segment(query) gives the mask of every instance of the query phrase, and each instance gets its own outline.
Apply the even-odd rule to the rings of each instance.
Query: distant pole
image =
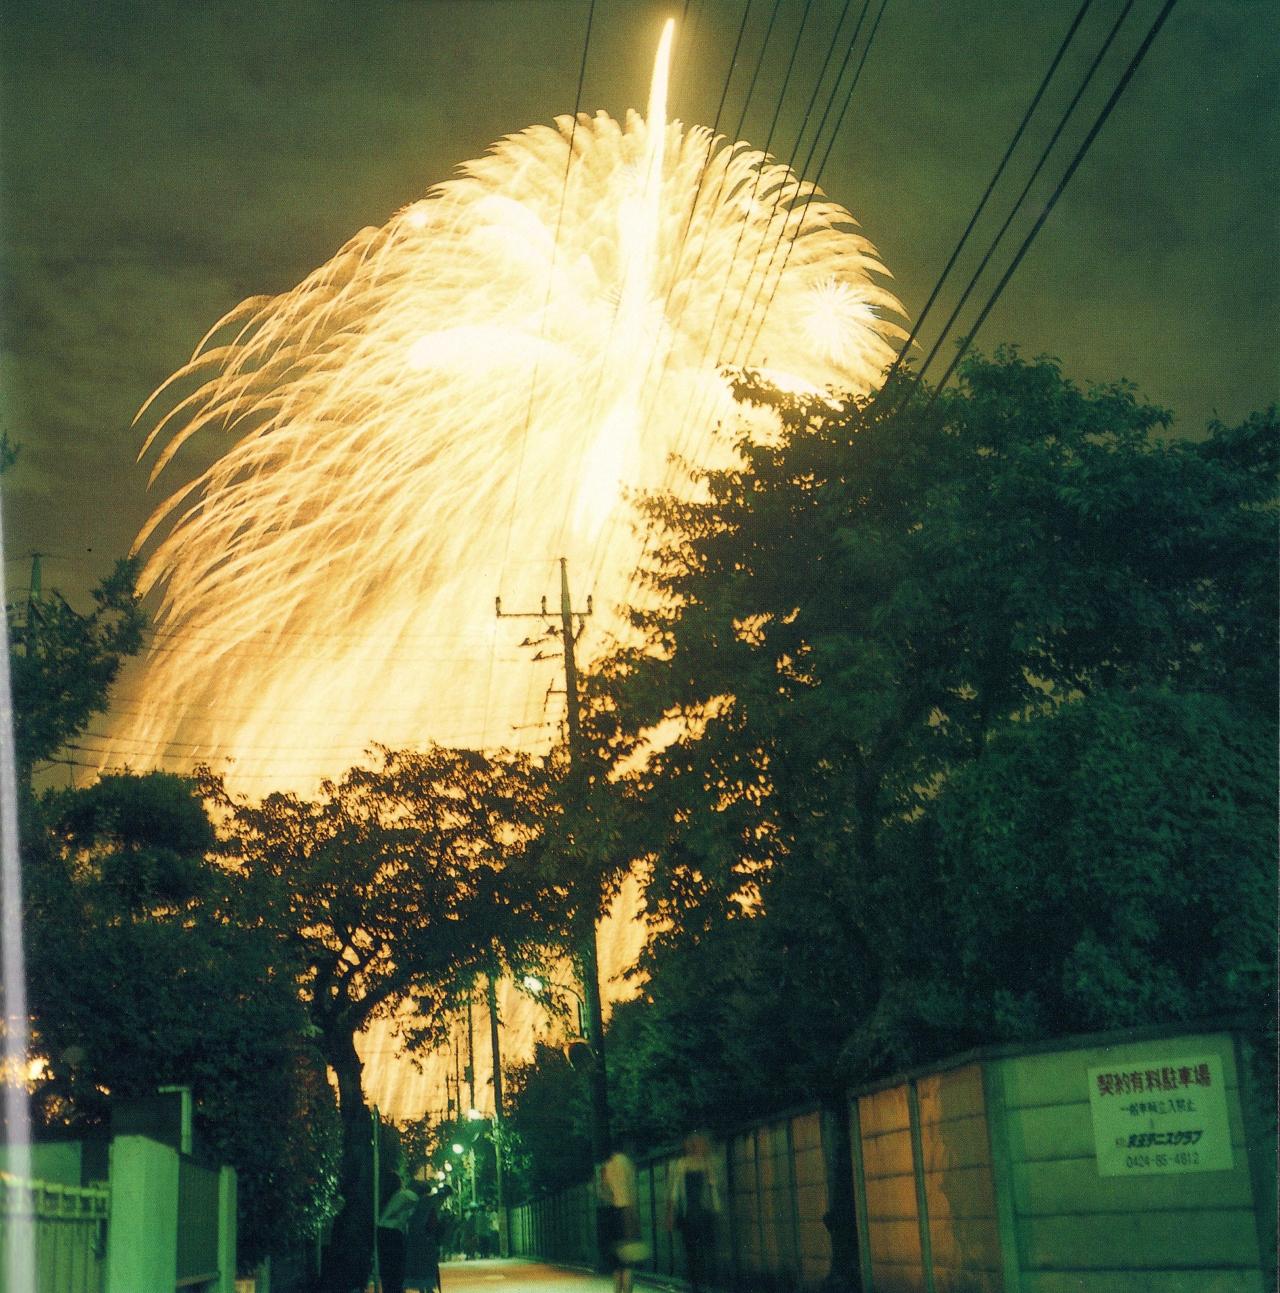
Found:
[[[465,1074],[468,1091],[468,1105],[465,1112],[469,1115],[471,1111],[476,1108],[475,1097],[475,1065],[473,1011],[473,985],[469,985],[467,993],[466,1015],[467,1033],[467,1063],[465,1069]]]
[[[451,1035],[454,1063],[454,1090],[456,1103],[455,1116],[461,1117],[464,1112],[461,1107],[462,1074],[460,1053],[461,1049],[460,1042],[457,1036],[456,1029],[451,1029]]]
[[[599,988],[596,919],[599,900],[599,888],[594,876],[580,880],[579,935],[580,977],[584,993],[587,1037],[594,1061],[589,1074],[591,1097],[591,1137],[593,1168],[609,1156],[609,1123],[605,1048],[601,998]],[[561,557],[561,629],[565,666],[568,738],[573,797],[580,803],[585,802],[578,687],[575,652],[576,638],[567,572],[567,560]]]
[[[372,1158],[373,1167],[372,1182],[373,1225],[372,1230],[373,1245],[372,1252],[372,1283],[375,1291],[380,1290],[381,1286],[380,1264],[377,1240],[377,1225],[380,1209],[380,1111],[375,1105],[371,1112]]]
[[[490,973],[486,978],[486,990],[490,1027],[494,1105],[493,1135],[495,1156],[495,1178],[496,1200],[499,1228],[499,1255],[504,1258],[510,1257],[510,1243],[509,1220],[506,1207],[504,1181],[503,1148],[502,1144],[504,1111],[500,1049],[500,1025],[494,976]]]

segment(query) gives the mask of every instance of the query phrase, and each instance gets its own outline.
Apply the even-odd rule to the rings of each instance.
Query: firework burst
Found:
[[[246,301],[213,326],[191,360],[143,408],[154,483],[192,437],[226,439],[226,452],[157,508],[136,542],[148,550],[141,585],[158,597],[156,645],[144,662],[133,714],[116,722],[114,761],[144,762],[148,749],[236,762],[231,777],[303,786],[348,765],[368,743],[507,743],[542,699],[527,667],[491,663],[500,646],[491,600],[500,591],[514,604],[540,593],[561,554],[606,615],[636,566],[639,539],[619,518],[626,489],[668,486],[672,451],[704,464],[714,455],[712,427],[735,415],[724,365],[758,366],[792,387],[867,390],[888,361],[894,300],[876,280],[881,268],[846,212],[759,151],[665,121],[663,57],[646,117],[567,116],[509,137],[380,227],[362,231],[289,293]]]
[[[728,458],[714,427],[739,417],[725,368],[755,366],[789,389],[868,391],[890,359],[897,303],[877,281],[883,270],[847,212],[760,151],[665,119],[667,33],[646,116],[569,115],[508,137],[380,227],[361,232],[287,294],[247,300],[213,326],[190,360],[143,407],[152,482],[180,469],[179,452],[192,438],[225,440],[226,451],[158,506],[135,544],[146,555],[141,584],[157,604],[155,643],[132,671],[130,708],[114,715],[107,764],[182,766],[206,759],[249,794],[311,786],[357,762],[369,744],[518,744],[556,677],[557,662],[534,665],[493,615],[494,594],[527,608],[552,589],[556,558],[566,555],[580,592],[595,592],[592,643],[607,641],[643,544],[626,519],[626,491],[673,487],[672,453],[705,466]],[[602,970],[628,959],[604,934]]]

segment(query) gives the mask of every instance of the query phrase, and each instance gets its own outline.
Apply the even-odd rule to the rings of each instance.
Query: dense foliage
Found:
[[[589,1158],[589,1095],[584,1074],[571,1066],[566,1050],[539,1041],[531,1058],[506,1069],[507,1136],[512,1170],[510,1197],[517,1199],[538,1196],[581,1181]]]
[[[213,1160],[233,1164],[239,1174],[240,1254],[249,1263],[290,1242],[313,1241],[335,1201],[338,1140],[335,1107],[320,1056],[310,1043],[292,968],[246,910],[239,879],[208,861],[214,834],[194,784],[171,774],[107,775],[88,788],[47,794],[38,808],[46,831],[25,841],[32,1048],[46,1064],[33,1096],[38,1124],[85,1132],[110,1125],[112,1107],[169,1083],[191,1087],[201,1147]]]
[[[145,620],[134,591],[134,563],[122,560],[93,592],[94,610],[80,614],[57,592],[9,606],[10,664],[16,755],[20,781],[25,781],[35,766],[51,758],[69,741],[84,732],[93,716],[105,709],[109,690],[124,658],[138,650]]]
[[[1052,362],[1006,353],[967,361],[955,391],[852,403],[804,402],[744,382],[741,395],[777,409],[781,431],[740,440],[737,466],[704,475],[698,499],[651,498],[646,508],[661,541],[649,576],[665,607],[636,617],[645,643],[610,660],[601,674],[609,718],[631,739],[665,721],[680,733],[634,777],[628,793],[645,804],[651,938],[645,1001],[617,1012],[609,1058],[619,1120],[644,1134],[807,1097],[823,1099],[844,1084],[970,1044],[1268,1006],[1273,952],[1269,817],[1274,817],[1276,415],[1272,411],[1190,442],[1162,435],[1169,418],[1121,383],[1081,390]],[[700,1000],[689,984],[718,984]]]

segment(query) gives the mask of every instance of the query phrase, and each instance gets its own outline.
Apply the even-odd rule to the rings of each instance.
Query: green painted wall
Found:
[[[1268,1293],[1275,1285],[1264,1238],[1272,1229],[1270,1198],[1274,1199],[1274,1140],[1244,1116],[1235,1034],[1224,1031],[1151,1036],[1137,1041],[1107,1041],[1018,1054],[995,1053],[857,1096],[855,1125],[861,1128],[860,1220],[870,1240],[871,1293],[1249,1293]],[[1207,1057],[1223,1077],[1214,1099],[1225,1100],[1232,1164],[1218,1169],[1103,1175],[1098,1155],[1090,1071],[1161,1072],[1189,1057]],[[1125,1107],[1151,1108],[1137,1103],[1189,1096],[1208,1102],[1207,1088],[1168,1089],[1124,1099]],[[1125,1115],[1135,1131],[1166,1126],[1141,1114]]]

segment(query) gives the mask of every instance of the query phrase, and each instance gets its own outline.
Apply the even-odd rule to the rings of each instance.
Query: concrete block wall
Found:
[[[802,1285],[815,1288],[824,1280],[830,1268],[831,1248],[829,1231],[822,1220],[828,1209],[828,1197],[825,1156],[822,1140],[821,1113],[815,1111],[794,1117],[790,1122],[792,1143],[791,1147],[800,1263],[799,1271]]]
[[[1151,1031],[976,1052],[852,1094],[848,1108],[863,1293],[1270,1293],[1274,1288],[1275,1119],[1272,1091],[1248,1098],[1243,1034],[1230,1030]],[[827,1158],[818,1111],[807,1110],[741,1130],[715,1149],[724,1205],[715,1259],[721,1287],[745,1290],[815,1290],[829,1273]],[[1221,1065],[1233,1162],[1228,1168],[1108,1177],[1099,1168],[1089,1074],[1109,1065],[1139,1069],[1205,1055]],[[584,1186],[512,1210],[516,1253],[562,1260],[586,1260],[596,1205]],[[652,1247],[645,1269],[656,1275],[684,1275],[683,1253],[664,1225],[669,1154],[641,1163],[638,1178],[642,1232]],[[1269,1123],[1257,1115],[1269,1105]]]
[[[972,1065],[922,1078],[916,1084],[922,1174],[933,1282],[937,1293],[994,1293],[1001,1288],[1002,1272],[1000,1241],[981,1065]]]
[[[864,1280],[868,1278],[878,1293],[913,1293],[924,1286],[924,1263],[915,1172],[908,1089],[905,1084],[866,1094],[855,1101],[855,1121],[853,1134],[860,1147],[861,1171],[856,1196],[860,1195],[866,1245],[863,1255]]]
[[[808,1290],[818,1288],[829,1272],[831,1243],[822,1217],[827,1209],[826,1170],[819,1113],[813,1109],[748,1128],[711,1148],[722,1208],[716,1227],[714,1262],[719,1285],[729,1287]],[[570,1236],[588,1234],[588,1216],[594,1225],[594,1202],[585,1187],[578,1187],[512,1208],[513,1253],[579,1263],[590,1261],[586,1252]],[[687,1274],[681,1242],[664,1226],[671,1165],[675,1152],[641,1162],[636,1175],[641,1232],[651,1249],[643,1271],[683,1279]]]
[[[976,1053],[969,1062],[918,1073],[898,1083],[857,1094],[850,1111],[865,1293],[1265,1293],[1275,1288],[1273,1263],[1274,1138],[1249,1131],[1241,1084],[1241,1040],[1233,1033],[1153,1030],[1147,1035]],[[1230,1167],[1107,1176],[1100,1170],[1089,1074],[1104,1069],[1158,1071],[1179,1058],[1204,1057],[1221,1066],[1231,1146]]]
[[[994,1130],[1007,1157],[1018,1272],[1025,1293],[1074,1293],[1084,1287],[1116,1293],[1266,1293],[1250,1159],[1262,1149],[1246,1142],[1235,1041],[1225,1032],[1009,1058],[991,1065],[1003,1105],[1003,1126]],[[1233,1163],[1231,1169],[1126,1177],[1098,1175],[1087,1071],[1107,1065],[1141,1069],[1174,1053],[1220,1056],[1225,1080]]]

